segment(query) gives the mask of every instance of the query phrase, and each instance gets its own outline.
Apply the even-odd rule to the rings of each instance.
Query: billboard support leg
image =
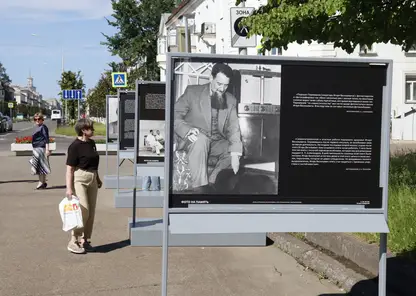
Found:
[[[118,88],[117,93],[118,102],[119,107],[118,118],[118,124],[119,130],[117,138],[117,177],[117,193],[121,192],[120,191],[120,183],[119,185],[120,180],[119,176],[120,170],[119,171],[120,163],[120,132],[121,134],[120,125],[121,127],[120,120],[120,113],[121,115],[120,108],[120,91]]]
[[[138,146],[139,132],[140,132],[138,127],[139,119],[139,106],[138,89],[138,85],[136,80],[135,102],[135,127],[136,131],[134,134],[134,147],[133,151],[134,155],[134,161],[129,160],[133,163],[133,175],[134,179],[133,186],[133,203],[132,224],[132,228],[135,228],[136,224],[136,204],[137,188],[136,190],[137,184],[137,175],[138,166],[137,168],[138,158]]]
[[[386,292],[387,272],[387,233],[380,233],[380,237],[379,256],[379,269],[378,290],[378,295],[381,296],[386,296]]]

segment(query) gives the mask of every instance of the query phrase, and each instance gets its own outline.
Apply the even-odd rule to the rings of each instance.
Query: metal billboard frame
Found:
[[[119,130],[118,134],[117,153],[117,193],[121,192],[120,191],[120,167],[124,161],[125,159],[129,159],[131,162],[131,158],[125,157],[123,157],[121,163],[120,162],[121,157],[120,156],[121,151],[120,148],[121,128],[121,124],[120,99],[120,94],[123,93],[132,93],[136,91],[134,90],[123,90],[119,89],[117,89],[117,94],[119,107],[118,116],[118,130]],[[124,149],[125,152],[129,152],[127,151]],[[137,114],[134,115],[137,117]]]
[[[380,296],[386,296],[386,270],[387,234],[389,230],[387,225],[388,215],[388,184],[390,135],[389,131],[392,90],[392,75],[393,61],[385,59],[329,58],[269,56],[251,56],[175,53],[167,53],[166,92],[166,122],[171,123],[171,90],[174,73],[172,73],[173,59],[199,58],[204,59],[223,59],[233,63],[243,62],[249,60],[260,64],[267,61],[274,61],[283,65],[287,63],[336,63],[350,64],[355,63],[386,67],[386,83],[383,88],[381,134],[380,167],[379,183],[382,188],[382,207],[378,209],[366,209],[362,206],[346,205],[197,205],[187,208],[169,208],[170,168],[170,161],[165,161],[165,193],[163,215],[162,275],[161,295],[167,296],[168,274],[169,233],[215,233],[220,230],[219,225],[225,226],[224,221],[235,226],[234,231],[238,228],[240,232],[350,232],[354,229],[363,229],[365,223],[370,223],[372,227],[367,227],[364,232],[380,232],[379,271],[379,283],[378,287]],[[170,129],[165,133],[166,144],[171,142],[171,131]],[[165,159],[170,160],[170,148],[165,150]],[[216,227],[201,229],[201,224],[207,225],[211,223]],[[294,220],[297,224],[297,230],[289,227]],[[179,225],[176,229],[171,229],[172,220]],[[270,224],[277,221],[281,224]],[[313,221],[312,225],[307,225]]]
[[[139,146],[140,130],[139,126],[140,120],[140,99],[138,95],[140,85],[147,84],[165,84],[165,82],[159,81],[148,81],[136,80],[135,85],[136,89],[134,90],[135,94],[135,126],[136,130],[134,138],[134,159],[133,157],[134,165],[133,163],[134,170],[133,174],[134,178],[133,194],[132,215],[132,228],[136,227],[136,209],[137,183],[138,171],[139,167],[155,167],[163,169],[165,160],[164,162],[158,162],[159,165],[149,164],[150,163],[138,165],[138,161],[139,155],[138,150]],[[166,107],[166,101],[165,104]]]
[[[106,175],[108,175],[109,168],[108,165],[108,153],[109,135],[109,99],[112,98],[117,98],[118,101],[119,99],[118,95],[106,95],[106,150],[105,154],[106,158]],[[118,149],[119,135],[117,135],[116,144],[117,142],[117,155],[118,153]]]

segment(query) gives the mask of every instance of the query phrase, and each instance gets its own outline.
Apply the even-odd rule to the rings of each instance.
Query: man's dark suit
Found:
[[[219,110],[218,115],[218,130],[223,139],[216,141],[211,140],[212,131],[211,122],[211,112],[210,83],[203,85],[192,85],[187,87],[183,95],[179,97],[174,107],[174,128],[176,141],[178,146],[177,150],[184,149],[187,151],[189,159],[189,168],[191,172],[193,187],[198,187],[206,185],[209,183],[215,183],[215,179],[218,173],[222,170],[231,167],[231,157],[230,153],[242,154],[243,148],[237,112],[237,102],[235,97],[227,91],[224,95],[227,105],[227,109]],[[209,155],[218,157],[218,162],[212,173],[208,177],[207,168]],[[200,132],[197,139],[194,143],[190,143],[185,137],[191,128],[197,128]]]

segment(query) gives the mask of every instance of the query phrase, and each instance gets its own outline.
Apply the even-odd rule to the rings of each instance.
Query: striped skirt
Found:
[[[51,172],[49,161],[48,157],[47,157],[45,152],[45,148],[33,148],[33,154],[31,160],[30,158],[31,167],[31,171],[32,175],[43,175],[50,174]]]

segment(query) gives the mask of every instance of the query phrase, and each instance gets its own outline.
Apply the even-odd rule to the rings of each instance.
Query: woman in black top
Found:
[[[76,229],[72,231],[72,236],[67,248],[70,252],[81,254],[92,250],[90,241],[93,228],[98,189],[103,185],[98,174],[99,160],[99,156],[96,150],[95,142],[91,138],[94,132],[93,123],[91,120],[83,118],[78,121],[75,126],[75,130],[78,136],[68,148],[67,159],[66,163],[67,167],[66,176],[66,195],[70,200],[74,195],[79,199],[81,207],[83,220],[84,228],[80,229]]]
[[[48,127],[44,123],[44,116],[40,113],[36,113],[34,116],[34,120],[36,127],[32,135],[32,143],[33,153],[30,162],[32,166],[31,173],[39,176],[39,181],[38,185],[36,189],[43,189],[47,187],[46,179],[46,175],[51,173],[50,168],[48,156],[49,157],[51,153],[49,149],[49,134]]]

